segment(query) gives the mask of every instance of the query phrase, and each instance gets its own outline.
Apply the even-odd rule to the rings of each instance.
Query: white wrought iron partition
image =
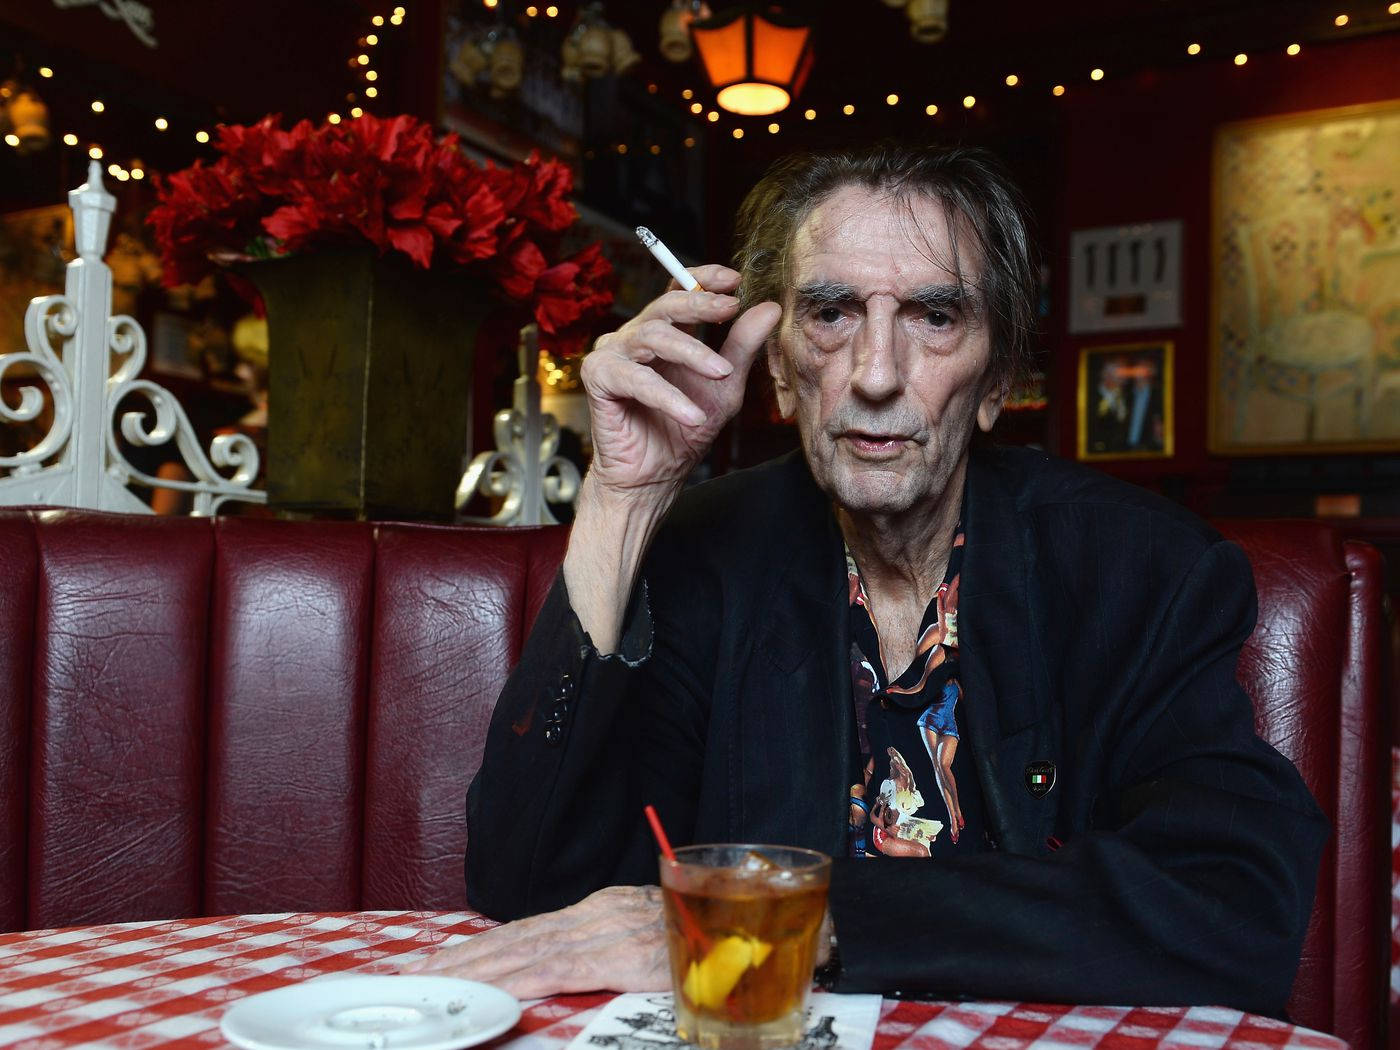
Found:
[[[539,365],[538,326],[531,324],[522,328],[518,347],[519,375],[513,386],[513,407],[497,412],[493,420],[493,433],[497,449],[474,456],[457,489],[456,504],[459,511],[478,493],[502,501],[499,511],[489,517],[462,516],[458,519],[467,523],[495,525],[534,525],[558,523],[547,503],[573,503],[578,493],[581,478],[574,464],[559,455],[559,423],[552,414],[541,411],[541,391],[536,376]]]
[[[36,504],[150,513],[150,508],[128,489],[131,484],[192,493],[194,515],[212,515],[226,500],[266,503],[266,493],[251,487],[259,471],[259,455],[252,439],[240,434],[215,436],[206,457],[183,407],[167,389],[139,377],[146,359],[146,334],[130,315],[112,316],[112,276],[103,260],[116,199],[104,189],[100,164],[91,162],[86,184],[69,193],[78,257],[67,265],[65,294],[34,298],[24,318],[27,351],[0,355],[0,382],[10,370],[26,365],[36,376],[17,371],[15,376],[44,382],[52,404],[52,419],[44,435],[25,452],[1,456],[0,505]],[[124,456],[116,438],[116,413],[122,400],[133,394],[146,399],[150,410],[125,412],[120,419],[120,433],[133,445],[148,447],[174,442],[195,481],[165,480],[136,469]],[[37,384],[21,386],[18,407],[0,394],[0,422],[33,423],[45,409],[46,398]]]

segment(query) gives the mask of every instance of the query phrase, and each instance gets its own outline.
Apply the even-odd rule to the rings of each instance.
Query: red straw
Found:
[[[688,938],[698,944],[702,952],[708,953],[710,949],[710,940],[699,927],[678,894],[673,893],[672,898]],[[669,861],[676,863],[676,856],[670,844],[655,808],[648,803],[643,809],[663,856]]]
[[[667,860],[675,862],[676,858],[654,806],[649,804],[644,807],[644,811],[660,849]]]

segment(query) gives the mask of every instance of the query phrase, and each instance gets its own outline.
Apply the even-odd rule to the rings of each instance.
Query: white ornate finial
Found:
[[[170,392],[141,376],[146,358],[146,337],[132,317],[111,314],[111,272],[102,260],[116,201],[104,188],[100,165],[95,161],[89,166],[88,183],[69,193],[79,258],[68,263],[65,294],[31,299],[25,318],[26,351],[0,354],[0,379],[17,381],[19,404],[0,396],[0,423],[38,424],[47,404],[53,407],[46,433],[26,451],[0,455],[0,505],[36,504],[150,513],[150,507],[129,491],[129,486],[173,489],[190,495],[195,515],[213,514],[226,500],[266,503],[266,493],[251,487],[259,472],[259,455],[251,439],[242,433],[216,436],[206,456],[185,411]],[[126,457],[117,437],[118,430],[128,443],[139,446],[173,445],[193,480],[169,480],[141,472]],[[148,407],[134,406],[133,398],[143,399]]]
[[[459,483],[455,501],[459,513],[477,493],[502,502],[497,513],[488,517],[462,516],[459,520],[469,523],[496,525],[533,525],[557,523],[547,503],[574,503],[581,480],[574,464],[558,455],[559,425],[554,415],[540,411],[541,392],[535,377],[539,359],[537,325],[531,324],[522,328],[518,347],[520,376],[514,381],[514,407],[497,412],[492,422],[497,449],[475,456]]]
[[[88,172],[88,181],[68,194],[69,205],[74,215],[76,248],[80,258],[99,260],[105,255],[112,214],[116,206],[116,198],[106,191],[102,177],[101,164],[96,160],[90,160]]]

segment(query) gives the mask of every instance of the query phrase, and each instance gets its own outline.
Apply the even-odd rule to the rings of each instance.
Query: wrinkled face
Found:
[[[856,516],[895,516],[939,502],[965,454],[975,425],[989,431],[998,414],[1005,392],[987,381],[991,347],[985,306],[976,299],[980,259],[973,258],[962,237],[962,290],[954,272],[952,246],[942,206],[923,197],[904,202],[867,189],[849,186],[832,194],[816,207],[795,234],[783,319],[767,350],[782,415],[795,418],[814,478],[841,508]]]

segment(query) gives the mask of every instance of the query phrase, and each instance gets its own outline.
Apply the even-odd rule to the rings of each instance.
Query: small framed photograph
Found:
[[[1174,450],[1173,394],[1173,342],[1165,341],[1085,347],[1080,353],[1077,398],[1077,455],[1080,460],[1092,460],[1172,457]]]

